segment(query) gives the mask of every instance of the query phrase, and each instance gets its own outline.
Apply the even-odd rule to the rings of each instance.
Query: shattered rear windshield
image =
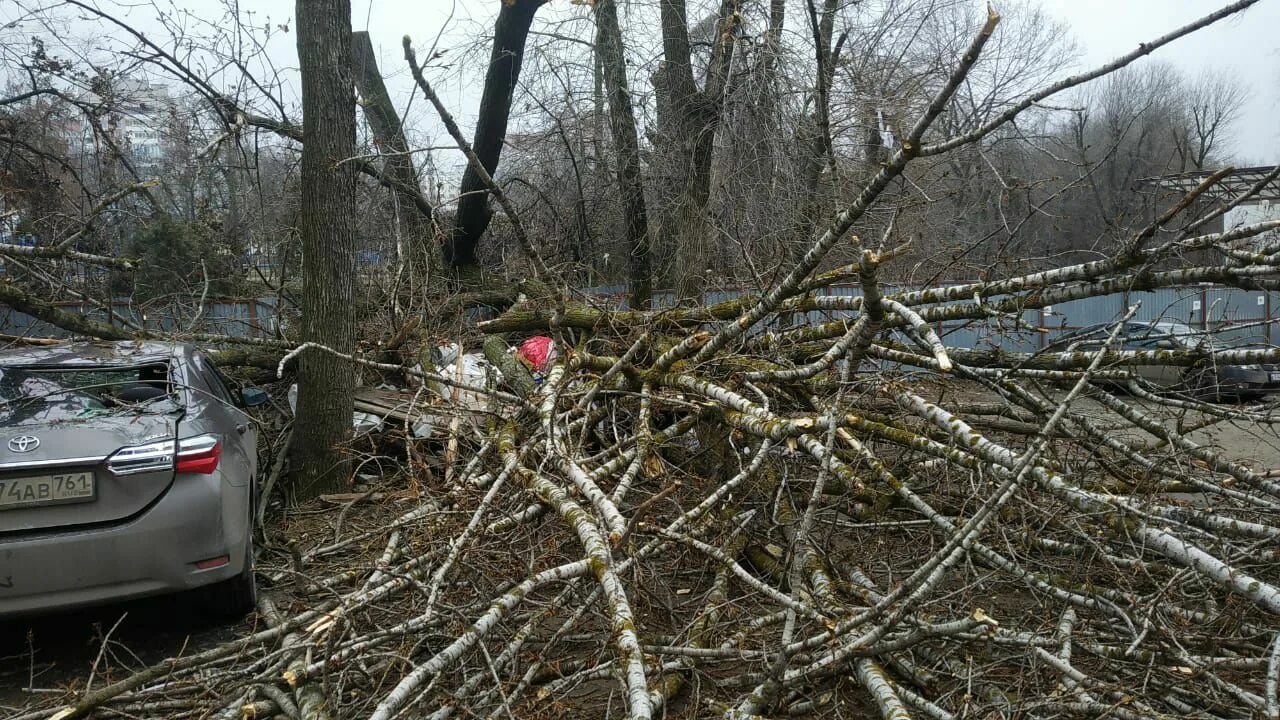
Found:
[[[74,368],[0,367],[0,424],[10,425],[76,419],[108,414],[133,413],[168,413],[179,409],[169,377],[167,364],[152,364],[129,367],[78,367]]]
[[[72,391],[52,379],[17,369],[0,367],[0,423],[10,425],[45,422],[80,417],[106,411],[106,405],[98,398],[86,393]]]

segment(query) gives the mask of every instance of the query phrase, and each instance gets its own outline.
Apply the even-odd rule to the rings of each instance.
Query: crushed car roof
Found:
[[[77,341],[58,345],[19,347],[0,349],[0,364],[15,365],[132,365],[170,360],[184,344],[178,343],[154,341]]]

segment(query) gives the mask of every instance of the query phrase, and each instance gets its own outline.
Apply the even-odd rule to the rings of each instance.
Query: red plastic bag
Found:
[[[517,351],[517,356],[536,372],[544,373],[555,359],[556,355],[554,340],[546,336],[536,336],[528,339],[520,345]]]

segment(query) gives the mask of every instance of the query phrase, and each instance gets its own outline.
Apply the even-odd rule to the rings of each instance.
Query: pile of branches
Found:
[[[1190,220],[1183,213],[1222,177],[1216,175],[1131,237],[1113,258],[1011,278],[892,294],[880,291],[879,275],[896,254],[892,230],[861,244],[858,263],[819,274],[819,265],[913,158],[973,142],[1018,112],[969,137],[924,146],[923,136],[977,57],[996,22],[994,15],[900,149],[784,279],[767,293],[706,308],[612,312],[555,295],[521,302],[480,329],[494,337],[537,331],[555,336],[561,356],[538,383],[507,362],[501,387],[479,387],[427,374],[433,384],[458,386],[491,399],[480,421],[455,424],[444,472],[427,473],[412,447],[405,467],[427,491],[409,511],[297,551],[261,605],[259,631],[206,651],[169,660],[77,698],[55,715],[61,720],[96,713],[135,717],[326,718],[835,716],[862,717],[1276,717],[1280,664],[1279,479],[1188,438],[1187,422],[1273,424],[1272,407],[1217,405],[1150,387],[1130,370],[1137,365],[1250,364],[1280,360],[1277,350],[1138,351],[1115,349],[1121,316],[1101,350],[1020,355],[949,348],[931,329],[937,322],[969,319],[1015,323],[1023,310],[1111,293],[1210,281],[1258,290],[1280,290],[1280,239],[1258,240],[1280,222],[1207,233],[1207,225],[1271,180]],[[787,326],[791,317],[813,310],[840,311],[842,318],[819,326]],[[821,289],[854,278],[862,287],[858,297],[824,296]],[[1112,70],[1199,25],[1192,24],[1091,75]],[[1027,97],[1021,109],[1090,77],[1088,73]],[[914,372],[873,371],[882,361]]]
[[[878,291],[877,268],[886,256],[868,248],[859,266],[822,275],[760,317],[768,324],[812,307],[853,313],[830,325],[750,334],[745,323],[710,324],[718,315],[752,316],[762,299],[693,310],[626,313],[548,301],[524,303],[483,327],[492,334],[537,329],[557,335],[564,352],[540,383],[512,381],[493,389],[433,377],[491,397],[490,413],[454,428],[457,462],[434,474],[411,464],[426,498],[398,516],[343,528],[278,569],[256,633],[207,651],[167,661],[80,698],[57,717],[80,717],[99,709],[136,717],[308,718],[658,716],[1038,717],[1073,716],[1242,718],[1275,715],[1280,601],[1280,480],[1188,439],[1187,424],[1246,423],[1259,428],[1280,419],[1269,405],[1218,405],[1148,387],[1127,369],[1152,360],[1149,353],[1109,349],[1019,357],[949,349],[929,328],[939,318],[980,318],[1131,285],[1143,266],[1192,247],[1213,248],[1233,258],[1214,271],[1273,287],[1280,241],[1256,254],[1235,251],[1241,233],[1180,234],[1148,247],[1141,239],[1121,258],[978,285],[887,295]],[[1160,351],[1162,363],[1274,362],[1276,350],[1223,350],[1205,354]],[[861,297],[818,296],[808,292],[853,273],[862,285]],[[867,370],[876,357],[914,368],[914,376]]]

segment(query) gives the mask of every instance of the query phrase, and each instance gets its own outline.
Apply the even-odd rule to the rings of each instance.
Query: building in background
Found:
[[[1280,220],[1280,177],[1274,177],[1248,198],[1227,211],[1220,220],[1205,227],[1204,232],[1220,232],[1268,221]],[[1275,172],[1279,166],[1259,166],[1235,169],[1207,189],[1201,197],[1200,209],[1210,209],[1215,203],[1228,201],[1251,191]],[[1218,171],[1207,170],[1167,175],[1142,181],[1159,189],[1168,201],[1174,202],[1194,190]],[[1251,238],[1252,246],[1258,247],[1280,241],[1280,230],[1273,230]]]
[[[168,140],[180,112],[180,103],[170,94],[168,86],[142,78],[113,78],[108,89],[81,92],[78,100],[83,104],[100,109],[93,121],[82,112],[70,113],[62,123],[62,131],[74,155],[79,157],[82,169],[103,171],[102,160],[112,155],[111,143],[115,145],[140,175],[154,175],[168,153]]]
[[[118,128],[125,141],[130,157],[141,175],[155,174],[166,155],[168,135],[174,131],[175,120],[179,110],[179,104],[172,98],[166,85],[152,83],[143,79],[127,79],[119,82]]]

